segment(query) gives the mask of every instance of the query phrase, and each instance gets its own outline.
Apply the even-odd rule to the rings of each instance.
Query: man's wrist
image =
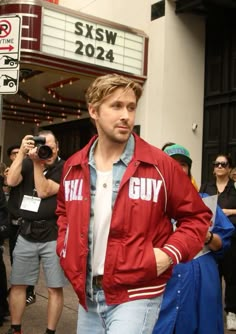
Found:
[[[174,263],[173,259],[168,255],[169,263],[171,267]]]
[[[208,245],[212,242],[214,235],[212,231],[209,231],[209,236],[205,243],[205,245]]]

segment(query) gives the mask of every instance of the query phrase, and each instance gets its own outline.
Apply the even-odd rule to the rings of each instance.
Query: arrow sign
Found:
[[[0,51],[2,50],[6,50],[11,51],[15,48],[11,45],[7,46],[9,47],[0,47]]]

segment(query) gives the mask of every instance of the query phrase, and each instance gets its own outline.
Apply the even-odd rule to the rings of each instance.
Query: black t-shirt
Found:
[[[56,240],[57,236],[57,227],[56,223],[57,217],[55,213],[57,202],[57,194],[46,198],[41,199],[39,207],[38,212],[35,212],[27,210],[19,209],[19,214],[27,223],[23,223],[20,229],[20,234],[26,239],[32,241],[44,242],[54,240]],[[20,197],[19,205],[20,207],[24,196],[25,195],[37,197],[34,181],[34,172],[33,163],[30,158],[26,158],[23,162],[22,169],[22,175],[23,179],[20,185]],[[64,160],[58,159],[54,164],[44,171],[45,177],[52,180],[57,183],[60,183],[60,180],[64,163]],[[36,221],[36,224],[32,223]],[[37,222],[44,221],[41,223]]]
[[[19,213],[22,218],[28,220],[56,220],[55,209],[56,211],[56,200],[57,194],[46,198],[41,199],[40,205],[38,211],[39,212],[34,212],[26,210],[19,209]],[[20,206],[24,195],[34,196],[37,197],[37,194],[35,189],[34,180],[34,172],[32,160],[27,158],[23,162],[22,171],[22,175],[23,179],[21,183],[21,193],[19,202]],[[45,177],[52,180],[57,183],[60,183],[60,180],[62,172],[64,161],[60,159],[60,160],[55,162],[50,168],[45,171]]]

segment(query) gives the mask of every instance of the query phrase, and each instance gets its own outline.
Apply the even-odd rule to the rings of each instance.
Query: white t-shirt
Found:
[[[93,276],[103,275],[104,271],[105,253],[106,255],[107,242],[110,226],[112,210],[112,169],[111,171],[105,172],[97,171],[96,189],[96,193],[94,203],[94,214],[93,237],[93,246],[94,244],[93,253]]]

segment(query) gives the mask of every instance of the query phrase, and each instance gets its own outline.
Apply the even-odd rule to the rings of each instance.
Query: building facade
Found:
[[[130,76],[144,86],[144,93],[138,108],[136,122],[138,131],[143,138],[159,148],[167,141],[179,142],[190,150],[193,161],[193,173],[198,183],[211,176],[211,161],[216,153],[225,151],[231,153],[236,160],[236,132],[233,125],[235,116],[234,97],[236,81],[232,75],[234,68],[234,37],[235,25],[231,15],[236,11],[231,1],[177,0],[154,1],[72,0],[44,1],[36,0],[4,1],[0,2],[1,16],[19,15],[22,20],[21,50],[19,78],[19,89],[17,94],[3,94],[3,115],[1,129],[1,144],[4,158],[4,148],[13,141],[12,130],[17,123],[20,129],[19,134],[33,132],[39,127],[52,128],[59,138],[64,155],[69,154],[83,146],[92,133],[84,101],[84,93],[89,83],[98,75],[115,72]],[[222,24],[217,26],[219,19]],[[16,133],[14,141],[18,140]]]

